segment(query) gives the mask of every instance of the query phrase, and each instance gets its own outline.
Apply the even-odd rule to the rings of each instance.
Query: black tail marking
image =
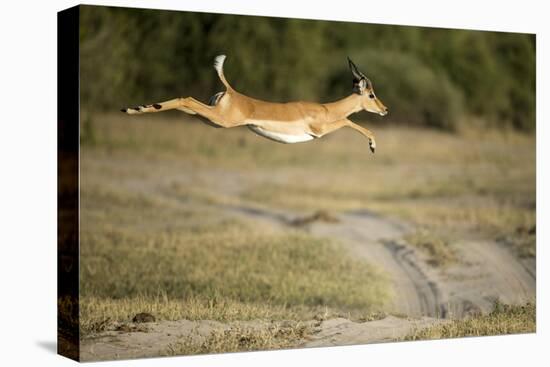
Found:
[[[210,98],[208,104],[211,106],[216,106],[224,95],[225,95],[225,92],[218,92]]]

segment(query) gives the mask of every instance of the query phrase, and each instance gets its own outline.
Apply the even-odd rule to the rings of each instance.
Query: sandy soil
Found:
[[[314,224],[312,230],[316,234],[333,237],[347,243],[353,252],[371,262],[382,266],[390,275],[394,282],[395,292],[393,311],[410,316],[428,316],[442,318],[462,318],[471,312],[489,311],[496,299],[509,304],[524,303],[535,298],[534,263],[522,263],[507,249],[492,241],[465,240],[455,245],[460,260],[458,264],[441,269],[429,265],[422,253],[408,245],[400,239],[410,228],[403,224],[365,212],[342,215],[340,223],[332,225],[321,223]]]
[[[140,331],[127,332],[123,331],[107,331],[85,339],[81,343],[81,361],[91,361],[155,357],[168,355],[171,347],[179,342],[184,337],[192,335],[193,342],[199,344],[214,330],[223,331],[235,326],[260,329],[272,326],[270,322],[258,321],[224,323],[208,320],[196,321],[180,320],[178,321],[164,321],[139,325],[133,324],[125,325],[131,327],[138,327]],[[295,348],[351,345],[358,344],[375,343],[399,340],[416,328],[426,327],[444,321],[428,317],[424,317],[416,319],[404,319],[393,316],[389,316],[384,319],[362,323],[354,322],[344,318],[337,318],[320,322],[312,321],[305,323],[312,327],[313,333],[300,343]]]
[[[394,303],[387,308],[386,313],[407,316],[403,317],[389,316],[381,320],[359,323],[344,319],[334,319],[316,323],[315,333],[300,345],[306,347],[372,343],[399,339],[416,327],[426,326],[453,318],[462,318],[472,313],[489,311],[496,299],[512,304],[532,301],[535,297],[535,261],[523,261],[514,256],[508,249],[492,241],[465,240],[455,245],[461,262],[442,269],[431,266],[421,252],[400,240],[412,228],[405,223],[382,217],[368,211],[359,211],[337,215],[338,221],[315,221],[304,226],[303,230],[319,236],[334,238],[347,247],[354,255],[380,267],[386,271],[394,286]],[[186,334],[195,333],[199,340],[215,328],[226,328],[230,325],[206,320],[194,322],[183,320],[171,322],[162,322],[147,324],[148,332],[123,332],[109,331],[85,338],[81,343],[82,360],[112,359],[155,356],[166,350],[167,346]],[[278,229],[290,226],[299,216],[295,213],[256,206],[220,205],[219,209],[233,216],[239,216]],[[218,188],[227,196],[238,195],[240,177],[233,175],[219,179],[217,172],[203,172],[204,180],[208,182],[224,182]],[[128,187],[165,200],[176,200],[163,193],[158,180],[155,188],[144,182],[136,183],[135,187]],[[182,178],[164,177],[165,184]],[[213,174],[219,180],[212,180]]]
[[[533,261],[521,261],[506,248],[492,241],[465,240],[454,245],[460,262],[442,269],[430,265],[423,253],[412,247],[402,240],[403,236],[413,229],[408,224],[391,219],[364,210],[355,212],[337,215],[338,222],[316,221],[303,228],[316,235],[332,238],[346,245],[354,255],[379,266],[390,276],[394,287],[394,300],[387,312],[413,317],[462,318],[469,314],[490,311],[495,300],[511,304],[520,304],[535,299],[535,270]],[[270,222],[275,226],[289,225],[295,217],[291,214],[258,207],[229,207],[225,210],[230,210],[251,220]]]
[[[194,335],[198,342],[210,334],[213,329],[223,329],[230,326],[217,322],[205,320],[203,321],[195,321],[181,320],[179,321],[166,321],[139,325],[142,331],[125,332],[121,331],[108,331],[92,336],[88,337],[81,341],[81,361],[89,361],[122,359],[155,357],[166,355],[169,345],[176,342],[186,335]],[[129,324],[130,328],[136,324]]]
[[[398,340],[409,334],[413,329],[427,327],[444,321],[438,319],[427,317],[423,317],[415,319],[405,319],[393,316],[388,316],[383,319],[361,323],[354,322],[343,318],[338,318],[324,321],[319,328],[317,333],[313,334],[309,339],[299,346],[302,347],[316,347],[337,346],[361,344],[385,342]]]

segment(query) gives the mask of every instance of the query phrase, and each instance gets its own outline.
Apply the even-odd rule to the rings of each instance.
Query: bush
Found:
[[[454,131],[464,112],[462,94],[443,73],[438,73],[410,54],[391,51],[378,51],[370,50],[353,56],[354,61],[373,83],[375,91],[380,99],[389,109],[390,114],[383,118],[384,123],[389,121],[416,125],[425,125]],[[343,79],[350,78],[349,71],[341,71],[332,77],[334,84]],[[369,115],[369,119],[378,119],[375,115]],[[346,93],[343,89],[340,93]]]
[[[150,103],[189,94],[204,102],[222,87],[212,68],[212,57],[221,53],[227,54],[226,74],[230,83],[238,90],[253,97],[279,102],[293,100],[329,101],[351,93],[351,77],[344,58],[349,55],[372,80],[381,99],[391,110],[383,122],[423,125],[449,130],[455,129],[463,116],[472,116],[486,126],[511,127],[527,131],[535,130],[535,36],[528,34],[459,30],[277,18],[84,6],[81,11],[80,41],[81,91],[82,108],[91,112],[116,111],[123,106]],[[369,121],[380,118],[369,113]]]

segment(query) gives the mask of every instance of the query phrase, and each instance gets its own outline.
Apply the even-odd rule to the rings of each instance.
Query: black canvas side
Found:
[[[58,353],[64,356],[79,361],[79,6],[58,12],[57,46],[58,66],[58,94],[57,98],[58,124],[58,276]]]

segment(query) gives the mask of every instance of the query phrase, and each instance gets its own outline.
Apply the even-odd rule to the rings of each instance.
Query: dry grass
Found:
[[[422,229],[408,235],[404,238],[406,242],[418,248],[428,255],[428,263],[434,266],[442,267],[454,263],[458,260],[457,255],[448,239],[446,239],[432,231],[424,230]]]
[[[517,252],[520,257],[525,258],[535,258],[536,254],[536,228],[535,224],[527,226],[520,226],[516,227],[516,231],[513,233],[507,233],[502,235],[497,238],[502,243],[509,245]]]
[[[529,303],[525,305],[505,305],[497,302],[494,309],[490,314],[478,316],[463,320],[454,320],[450,322],[415,331],[406,337],[405,340],[419,340],[434,339],[451,338],[473,336],[483,336],[524,333],[532,333],[536,331],[536,308],[534,303]]]
[[[181,201],[163,201],[160,197],[111,188],[96,183],[91,186],[84,178],[82,195],[81,268],[81,329],[84,334],[108,328],[109,322],[127,322],[138,312],[149,312],[159,319],[207,319],[223,321],[262,319],[281,319],[308,320],[323,312],[334,314],[348,313],[360,317],[381,309],[389,297],[387,280],[377,268],[348,256],[338,244],[294,230],[280,232],[240,221],[213,209],[202,206],[192,200],[203,203],[202,197]]]
[[[283,324],[271,324],[267,326],[254,327],[238,326],[233,326],[223,330],[214,330],[205,338],[197,342],[197,337],[189,336],[183,338],[179,341],[170,345],[166,351],[166,355],[186,355],[212,353],[241,352],[246,351],[267,350],[287,348],[293,347],[307,335],[311,331],[310,327],[305,324],[298,322],[286,322]]]
[[[95,140],[82,148],[81,316],[83,333],[105,328],[109,321],[129,321],[137,312],[150,312],[159,319],[268,320],[308,320],[323,312],[327,315],[349,313],[360,319],[376,311],[389,296],[388,282],[377,269],[348,257],[337,244],[291,230],[281,233],[244,223],[220,211],[222,205],[255,205],[293,210],[306,215],[319,211],[334,213],[364,208],[400,217],[425,228],[427,232],[489,237],[507,243],[522,256],[535,256],[535,233],[530,233],[535,223],[535,136],[503,132],[471,132],[455,135],[428,130],[369,126],[377,136],[377,154],[372,155],[364,138],[352,131],[344,130],[307,144],[282,145],[258,137],[245,128],[213,129],[180,113],[168,113],[132,117],[121,115],[102,116],[93,121]],[[451,242],[432,238],[424,249],[433,253],[434,261],[444,264],[452,259]],[[265,345],[270,335],[250,345]],[[210,344],[215,346],[220,336],[213,336]]]
[[[283,305],[276,305],[264,303],[241,302],[229,299],[213,299],[193,297],[178,299],[170,299],[164,294],[157,297],[145,296],[127,297],[118,299],[88,296],[81,298],[81,314],[80,327],[83,334],[98,332],[110,329],[118,323],[129,323],[135,315],[141,312],[150,313],[160,320],[214,320],[228,322],[242,320],[279,320],[292,319],[299,320],[312,318],[312,314],[322,314],[325,310],[321,308],[298,306],[290,308]]]

